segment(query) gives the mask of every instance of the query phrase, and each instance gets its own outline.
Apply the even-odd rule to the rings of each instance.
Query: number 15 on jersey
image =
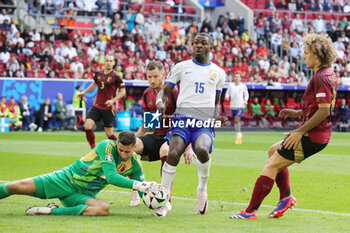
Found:
[[[204,91],[204,87],[205,83],[199,82],[195,82],[195,93],[203,93]]]

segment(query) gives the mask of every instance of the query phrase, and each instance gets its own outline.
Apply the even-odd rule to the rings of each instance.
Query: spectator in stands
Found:
[[[273,0],[268,0],[266,3],[265,8],[267,9],[276,10],[276,8]]]
[[[17,130],[21,129],[22,125],[22,118],[20,109],[18,105],[13,97],[11,97],[9,103],[8,102],[5,112],[4,116],[5,115],[9,118],[10,124],[10,129],[13,130],[17,131]]]
[[[0,108],[0,117],[4,117],[8,116],[6,114],[7,103],[6,102],[7,98],[4,96],[1,97]]]
[[[164,46],[161,46],[159,50],[158,49],[155,55],[155,59],[157,59],[161,61],[164,61],[165,60],[167,56],[166,51],[164,51]]]
[[[300,33],[304,31],[303,28],[304,26],[303,21],[300,17],[300,14],[298,14],[300,13],[296,14],[296,16],[292,21],[291,27],[291,31],[298,31],[296,32]]]
[[[342,5],[340,1],[336,0],[334,4],[333,11],[336,12],[342,12],[343,10],[343,9]]]
[[[224,38],[223,32],[222,34],[221,29],[222,28],[218,27],[215,29],[217,30],[212,33],[212,38],[215,40],[219,38],[222,39]]]
[[[136,15],[133,13],[131,8],[129,8],[127,12],[124,16],[124,18],[126,22],[127,26],[128,24],[127,31],[130,32],[133,30],[135,22]]]
[[[58,35],[57,36],[57,40],[61,40],[65,41],[69,40],[69,37],[66,29],[65,28],[61,28],[61,29]]]
[[[61,64],[62,68],[63,66],[64,61],[65,63],[65,59],[61,53],[61,51],[57,51],[59,52],[54,55],[54,61],[55,59],[56,63]]]
[[[99,50],[104,52],[106,50],[107,46],[106,42],[103,40],[103,37],[100,37],[98,41],[96,41],[96,48]]]
[[[264,113],[265,117],[269,123],[270,127],[273,127],[274,125],[274,121],[276,117],[274,116],[276,116],[276,112],[274,110],[274,105],[272,104],[270,99],[266,99],[266,102],[264,108],[265,109]]]
[[[9,15],[7,15],[6,7],[5,9],[4,7],[1,11],[0,20],[0,25],[2,25],[6,19],[9,23],[11,20],[11,19]]]
[[[144,11],[142,7],[138,9],[137,12],[136,17],[135,15],[135,20],[136,26],[137,24],[142,32],[144,29],[145,19],[144,15]]]
[[[324,0],[323,6],[323,10],[326,11],[332,11],[334,6],[334,4],[332,0]]]
[[[344,13],[350,13],[350,4],[349,0],[345,0],[347,1],[344,3],[343,9]],[[344,18],[346,18],[345,16]]]
[[[8,62],[10,58],[10,54],[8,50],[4,50],[6,51],[2,51],[0,54],[0,61],[4,63],[7,63]]]
[[[304,11],[304,9],[305,9],[303,0],[297,0],[296,3],[296,10],[299,11]]]
[[[237,18],[236,20],[238,25],[238,29],[239,35],[242,35],[245,31],[245,20],[243,16],[241,16],[243,15],[239,13]]]
[[[319,11],[320,10],[319,5],[315,3],[315,0],[311,0],[309,7],[308,5],[308,10],[313,11]]]
[[[288,14],[286,14],[285,13],[284,18],[281,23],[283,31],[286,29],[288,30],[288,33],[290,33],[290,30],[292,22],[289,18]]]
[[[80,68],[82,73],[84,73],[84,67],[82,63],[80,62],[80,58],[77,56],[73,58],[73,62],[71,64],[71,71],[75,72],[78,71],[79,67]]]
[[[16,56],[11,56],[10,61],[6,64],[6,68],[9,69],[11,68],[12,71],[15,72],[20,69],[20,66],[16,58]]]
[[[282,30],[280,30],[276,33],[273,33],[271,37],[271,45],[274,53],[276,53],[280,54],[282,43]]]
[[[316,32],[317,33],[326,33],[326,27],[325,23],[323,19],[323,15],[319,14],[318,13],[317,19],[314,19],[313,25]]]
[[[259,127],[259,123],[261,122],[263,118],[263,114],[261,110],[261,106],[259,102],[259,98],[257,97],[255,97],[253,101],[250,105],[251,106],[251,110],[254,120],[256,120],[256,126]]]
[[[340,118],[341,122],[347,124],[349,120],[349,108],[346,104],[346,99],[342,98],[344,99],[341,99],[341,102],[338,107],[338,117]]]
[[[37,127],[38,126],[34,124],[34,117],[32,111],[33,113],[34,108],[30,107],[29,103],[28,105],[28,100],[27,96],[23,96],[21,99],[21,102],[18,104],[19,106],[22,118],[23,126],[23,130],[29,130],[34,131]]]
[[[288,9],[292,11],[296,11],[296,4],[295,0],[290,0],[288,4]]]
[[[99,52],[96,48],[94,43],[91,43],[87,50],[86,56],[87,54],[89,58],[90,57],[91,60],[95,60],[94,59],[98,54]]]
[[[55,104],[55,119],[61,122],[61,126],[60,129],[67,129],[68,125],[69,124],[66,124],[70,122],[70,126],[73,128],[75,125],[75,120],[76,122],[75,116],[71,115],[68,115],[67,107],[65,102],[63,101],[63,97],[62,93],[58,93],[57,96],[57,101]]]
[[[288,8],[288,6],[285,0],[280,0],[282,1],[278,1],[276,8],[278,9],[287,10]]]
[[[38,132],[42,132],[43,130],[47,130],[49,127],[49,122],[52,121],[52,125],[55,130],[56,124],[56,122],[55,117],[52,111],[52,107],[51,103],[50,98],[46,98],[44,103],[40,105],[40,111],[39,109],[36,113],[36,118],[38,121],[37,125],[38,124],[39,125]]]
[[[154,8],[152,8],[150,14],[149,12],[148,18],[150,18],[153,22],[157,22],[159,19],[159,17],[156,13]]]
[[[270,63],[267,56],[263,56],[262,59],[261,59],[258,61],[260,69],[264,70],[265,73],[267,73],[270,67]]]
[[[200,30],[200,32],[202,32],[211,33],[213,30],[212,24],[211,23],[209,14],[206,14],[205,18],[202,23]]]
[[[8,32],[10,30],[11,26],[8,20],[6,18],[3,23],[3,24],[0,25],[0,29],[2,29],[4,31]]]
[[[20,66],[20,71],[19,69],[20,75],[21,78],[27,77],[27,71],[25,65],[26,64],[21,63]]]
[[[62,54],[65,58],[67,55],[70,60],[74,57],[77,56],[77,52],[75,47],[74,49],[72,42],[70,41],[68,41],[68,46],[63,49],[63,53]]]
[[[115,12],[119,11],[119,0],[107,0],[107,12],[109,17],[112,18],[114,13]]]
[[[20,37],[20,33],[18,31],[15,35],[15,36],[12,40],[12,44],[16,44],[19,43],[23,46],[24,46],[24,42],[23,38]]]
[[[95,19],[94,18],[93,25],[96,30],[97,30],[100,25],[102,25],[103,22],[106,21],[108,22],[108,19],[104,17],[103,16],[101,12],[98,12]]]

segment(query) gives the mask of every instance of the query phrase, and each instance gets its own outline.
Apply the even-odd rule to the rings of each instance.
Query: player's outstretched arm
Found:
[[[301,117],[302,115],[302,110],[286,109],[282,109],[279,114],[279,118],[285,119],[289,117],[298,118],[296,117]]]
[[[162,89],[161,89],[157,95],[156,101],[156,105],[157,109],[158,110],[163,114],[164,114],[166,109],[164,103],[164,102],[166,98],[171,92],[173,90],[174,86],[167,84],[165,84]]]
[[[293,131],[285,133],[285,135],[290,137],[285,140],[284,145],[286,149],[296,148],[302,136],[311,130],[318,125],[328,117],[330,116],[330,110],[331,104],[327,103],[319,103],[318,105],[318,109],[314,115],[300,127],[297,129]]]
[[[97,86],[98,85],[94,82],[91,84],[90,84],[88,88],[82,92],[77,95],[78,99],[81,99],[85,94],[90,92],[96,88]]]

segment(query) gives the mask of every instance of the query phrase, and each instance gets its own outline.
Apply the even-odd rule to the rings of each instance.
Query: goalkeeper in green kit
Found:
[[[75,215],[98,216],[105,216],[109,214],[109,205],[105,202],[96,198],[98,192],[110,184],[120,187],[138,190],[140,192],[144,192],[153,182],[145,182],[143,170],[141,163],[134,153],[134,148],[136,140],[135,134],[130,131],[124,131],[119,134],[118,141],[108,140],[103,141],[85,156],[77,160],[74,164],[60,170],[44,175],[7,183],[0,185],[0,200],[14,194],[29,195],[43,199],[56,198],[60,200],[64,207],[60,209],[56,204],[51,204],[45,207],[31,207],[26,212],[27,215]],[[131,175],[132,179],[124,177]]]

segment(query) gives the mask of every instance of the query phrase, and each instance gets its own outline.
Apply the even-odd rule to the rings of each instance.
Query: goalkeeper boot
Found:
[[[60,207],[54,203],[50,203],[45,207],[30,207],[25,211],[26,215],[49,215],[53,209],[58,208]]]
[[[159,207],[154,215],[154,216],[159,217],[166,217],[168,210],[169,212],[172,208],[172,206],[170,202],[168,202],[163,206]]]
[[[273,218],[278,218],[282,217],[285,212],[290,208],[294,208],[292,207],[296,205],[296,200],[292,195],[288,195],[290,196],[284,198],[280,200],[276,207],[268,216],[268,217]]]
[[[237,214],[233,215],[228,218],[233,219],[245,219],[256,220],[257,218],[257,211],[255,210],[251,213],[246,212],[245,210],[241,210],[241,212]]]
[[[133,207],[135,207],[139,205],[140,203],[140,197],[137,190],[133,190],[132,194],[132,198],[130,202],[130,206]]]
[[[205,192],[198,192],[197,195],[197,210],[198,214],[202,215],[206,214],[208,210],[208,206],[207,193]]]

